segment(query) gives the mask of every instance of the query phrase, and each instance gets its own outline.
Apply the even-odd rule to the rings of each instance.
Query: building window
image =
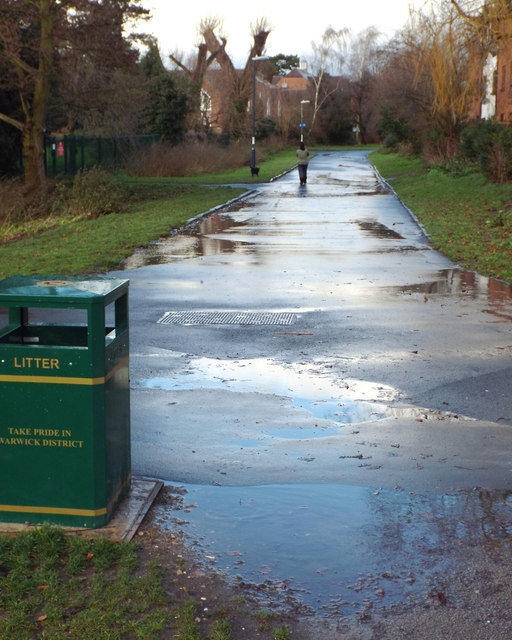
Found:
[[[204,127],[211,127],[212,106],[211,101],[211,96],[203,89],[201,89],[200,106],[201,117]]]

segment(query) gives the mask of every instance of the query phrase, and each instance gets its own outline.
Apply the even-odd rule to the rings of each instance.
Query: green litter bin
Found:
[[[0,319],[5,318],[0,327],[0,521],[37,523],[48,522],[64,526],[97,527],[106,524],[129,487],[131,479],[129,369],[128,281],[114,278],[55,278],[36,276],[14,276],[0,282]]]

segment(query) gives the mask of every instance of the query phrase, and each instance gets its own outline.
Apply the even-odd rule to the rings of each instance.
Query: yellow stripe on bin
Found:
[[[84,516],[91,517],[104,515],[108,512],[106,507],[97,510],[77,509],[50,507],[35,507],[27,506],[5,505],[0,505],[0,511],[18,513],[50,514],[57,515],[63,515]]]
[[[118,500],[121,493],[126,487],[131,480],[131,472],[116,493],[116,494],[107,507],[94,510],[53,507],[38,507],[30,506],[8,505],[0,505],[0,512],[23,513],[45,514],[78,516],[91,517],[95,517],[107,514]]]
[[[78,377],[46,376],[9,375],[0,375],[0,382],[36,383],[51,384],[57,384],[80,385],[91,386],[103,384],[113,377],[117,371],[124,367],[129,362],[128,356],[121,361],[110,371],[105,376],[92,378]]]

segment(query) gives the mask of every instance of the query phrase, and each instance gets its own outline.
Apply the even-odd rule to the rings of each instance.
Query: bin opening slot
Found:
[[[9,344],[34,344],[48,346],[70,346],[87,348],[88,344],[87,327],[71,326],[61,326],[57,325],[47,326],[21,326],[3,335],[0,339],[0,343]]]
[[[1,306],[0,307],[0,333],[1,333],[8,328],[8,311],[7,307]]]
[[[87,309],[25,308],[9,309],[11,330],[4,333],[0,338],[0,343],[15,344],[34,344],[48,346],[73,346],[86,348],[88,344],[87,321]]]
[[[105,336],[106,344],[108,345],[125,331],[128,329],[128,308],[127,297],[125,294],[105,307],[105,321],[106,329]]]

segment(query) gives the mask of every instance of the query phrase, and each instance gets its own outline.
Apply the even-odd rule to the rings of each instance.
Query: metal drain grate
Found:
[[[288,312],[265,312],[211,311],[167,311],[157,322],[161,324],[188,325],[234,324],[243,325],[266,325],[287,326],[295,324],[297,318],[296,314]]]

